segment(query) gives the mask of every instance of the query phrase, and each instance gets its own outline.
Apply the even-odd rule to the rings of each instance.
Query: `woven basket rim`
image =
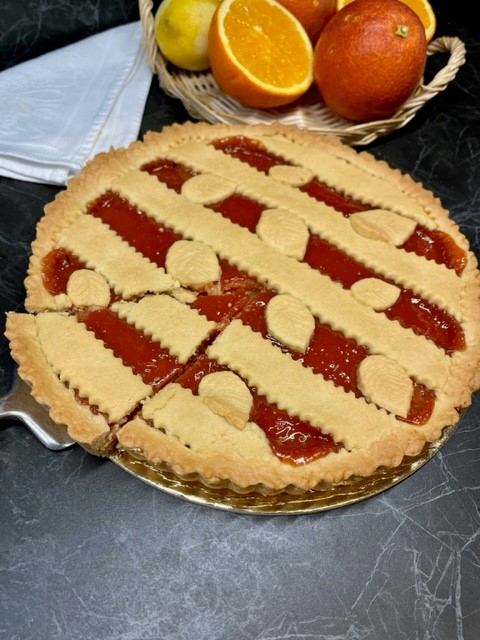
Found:
[[[194,119],[215,123],[238,124],[260,124],[278,123],[294,125],[320,133],[335,135],[348,145],[366,145],[383,136],[403,127],[410,122],[424,105],[447,87],[453,80],[466,58],[466,49],[463,41],[456,37],[443,36],[430,41],[427,50],[427,65],[429,57],[437,53],[448,53],[449,55],[445,65],[439,69],[429,83],[424,84],[423,79],[415,92],[390,119],[355,124],[337,116],[322,103],[308,104],[294,104],[281,109],[261,110],[245,107],[222,92],[215,81],[210,71],[200,72],[183,71],[168,63],[161,53],[155,40],[154,27],[153,0],[139,0],[139,9],[142,28],[144,45],[150,67],[158,79],[160,87],[167,95],[179,99],[183,104],[188,114]]]

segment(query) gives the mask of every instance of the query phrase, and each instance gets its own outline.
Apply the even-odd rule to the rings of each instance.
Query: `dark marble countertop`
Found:
[[[77,446],[62,452],[52,452],[41,445],[20,422],[5,419],[0,424],[0,639],[97,640],[312,640],[479,640],[480,630],[480,398],[477,394],[455,433],[436,456],[412,476],[382,494],[341,509],[296,516],[264,516],[230,513],[183,501],[138,480],[108,460],[96,459]],[[470,241],[473,251],[480,257],[480,39],[472,8],[432,1],[438,20],[437,35],[459,36],[466,44],[468,58],[451,85],[427,105],[407,127],[368,146],[372,153],[421,181],[441,199]],[[58,188],[0,178],[0,300],[2,332],[5,311],[20,308],[25,295],[23,284],[36,223]],[[1,45],[14,62],[54,46],[58,36],[45,36],[49,4],[57,12],[61,2],[7,2],[18,41],[13,48],[8,44],[5,13],[0,19]],[[77,10],[72,38],[85,31],[136,19],[134,3],[111,2],[112,16],[101,1],[89,2],[93,23]],[[141,132],[188,118],[180,103],[165,96],[153,80]],[[0,338],[0,392],[8,390],[13,368],[5,338]],[[31,12],[43,10],[43,22]]]

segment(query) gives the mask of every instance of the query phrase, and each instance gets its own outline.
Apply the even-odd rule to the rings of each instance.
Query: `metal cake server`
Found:
[[[18,375],[15,368],[12,385],[8,393],[0,399],[0,419],[10,418],[18,420],[24,423],[37,438],[48,448],[55,451],[63,450],[71,446],[76,443],[68,436],[67,430],[63,427],[58,425],[51,420],[46,409],[34,400],[28,386]]]

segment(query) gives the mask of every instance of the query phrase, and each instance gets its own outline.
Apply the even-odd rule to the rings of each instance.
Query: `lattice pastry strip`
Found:
[[[248,382],[249,386],[254,387],[271,402],[306,421],[333,435],[335,440],[343,443],[348,450],[358,448],[377,439],[393,428],[395,424],[393,417],[381,412],[373,421],[370,416],[379,412],[376,408],[335,386],[293,360],[238,320],[234,320],[211,345],[206,354],[236,371]]]
[[[146,420],[151,420],[156,429],[163,429],[166,433],[178,439],[183,446],[187,446],[196,452],[209,451],[215,450],[221,452],[237,451],[241,456],[243,451],[249,456],[255,451],[266,457],[269,453],[268,445],[259,429],[252,424],[247,424],[244,429],[240,430],[229,424],[227,420],[212,411],[200,396],[193,395],[191,391],[175,383],[174,382],[144,403],[141,414]],[[195,425],[192,429],[192,415]]]
[[[46,359],[55,373],[66,384],[78,391],[80,398],[88,398],[90,405],[97,405],[100,412],[107,414],[111,422],[118,422],[132,412],[138,404],[152,393],[151,387],[147,385],[108,350],[104,348],[103,343],[99,340],[72,316],[67,316],[54,313],[41,313],[36,316],[36,322],[39,342]]]
[[[357,301],[350,292],[328,278],[304,264],[286,256],[264,243],[255,235],[196,203],[189,202],[150,176],[131,173],[122,179],[122,184],[115,187],[121,194],[154,218],[188,237],[192,237],[212,247],[216,253],[282,293],[288,293],[302,300],[321,321],[392,358],[407,368],[420,380],[432,388],[442,387],[449,372],[449,359],[433,343],[379,314]]]
[[[347,159],[336,154],[334,149],[320,149],[314,145],[303,146],[299,153],[297,146],[285,139],[273,138],[268,140],[268,149],[294,163],[302,166],[309,170],[321,180],[338,191],[367,203],[371,203],[373,208],[387,208],[412,218],[428,226],[435,226],[433,220],[416,200],[396,183],[394,184],[385,179],[385,174],[377,175],[373,166],[368,170],[353,163],[351,158]]]
[[[332,208],[289,186],[275,181],[250,166],[215,149],[193,144],[186,147],[176,149],[167,156],[193,167],[197,170],[221,174],[227,171],[237,176],[242,185],[242,193],[260,201],[270,208],[279,207],[288,209],[301,218],[311,230],[343,250],[348,254],[387,277],[407,287],[412,288],[458,317],[460,306],[458,296],[458,278],[454,272],[441,265],[383,242],[372,240],[357,233],[348,220]],[[445,283],[440,290],[437,285],[439,278]],[[423,275],[421,282],[417,278],[419,270]]]
[[[71,437],[85,446],[94,448],[96,452],[105,450],[110,447],[115,436],[106,420],[104,415],[92,413],[89,405],[77,401],[74,390],[67,387],[61,382],[47,361],[38,338],[37,316],[30,314],[8,313],[7,318],[7,331],[10,336],[12,353],[19,363],[19,372],[22,378],[32,385],[32,392],[37,401],[48,406],[51,418],[59,424],[65,424]],[[29,359],[24,358],[25,351],[29,353]]]
[[[174,281],[163,269],[156,266],[122,239],[105,224],[95,217],[88,215],[83,215],[77,219],[76,223],[66,228],[60,236],[58,242],[59,246],[64,247],[84,261],[87,267],[95,269],[103,275],[115,292],[127,298],[149,292],[161,292],[173,289]]]
[[[168,350],[177,357],[180,363],[186,363],[196,350],[215,328],[215,323],[206,319],[195,310],[167,295],[146,296],[138,302],[117,302],[112,305],[112,309],[121,317]]]

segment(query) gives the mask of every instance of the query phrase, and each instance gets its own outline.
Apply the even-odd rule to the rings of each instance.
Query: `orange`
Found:
[[[436,27],[436,17],[432,7],[428,1],[429,0],[399,0],[401,1],[412,9],[419,17],[425,29],[427,42],[431,41],[434,35]],[[355,1],[353,0],[337,0],[337,12],[345,6]]]
[[[356,122],[366,122],[391,117],[412,94],[420,83],[425,66],[427,45],[424,28],[419,18],[412,10],[399,0],[356,0],[336,14],[329,22],[320,35],[315,49],[314,62],[314,80],[323,100],[332,111],[346,119]]]
[[[313,47],[305,30],[297,19],[275,0],[223,0],[215,12],[210,26],[208,52],[212,73],[219,86],[226,94],[247,106],[257,108],[273,108],[290,103],[307,91],[313,80]]]
[[[308,34],[313,45],[315,45],[322,30],[326,24],[333,16],[336,12],[337,0],[277,0],[297,18],[303,26]]]

